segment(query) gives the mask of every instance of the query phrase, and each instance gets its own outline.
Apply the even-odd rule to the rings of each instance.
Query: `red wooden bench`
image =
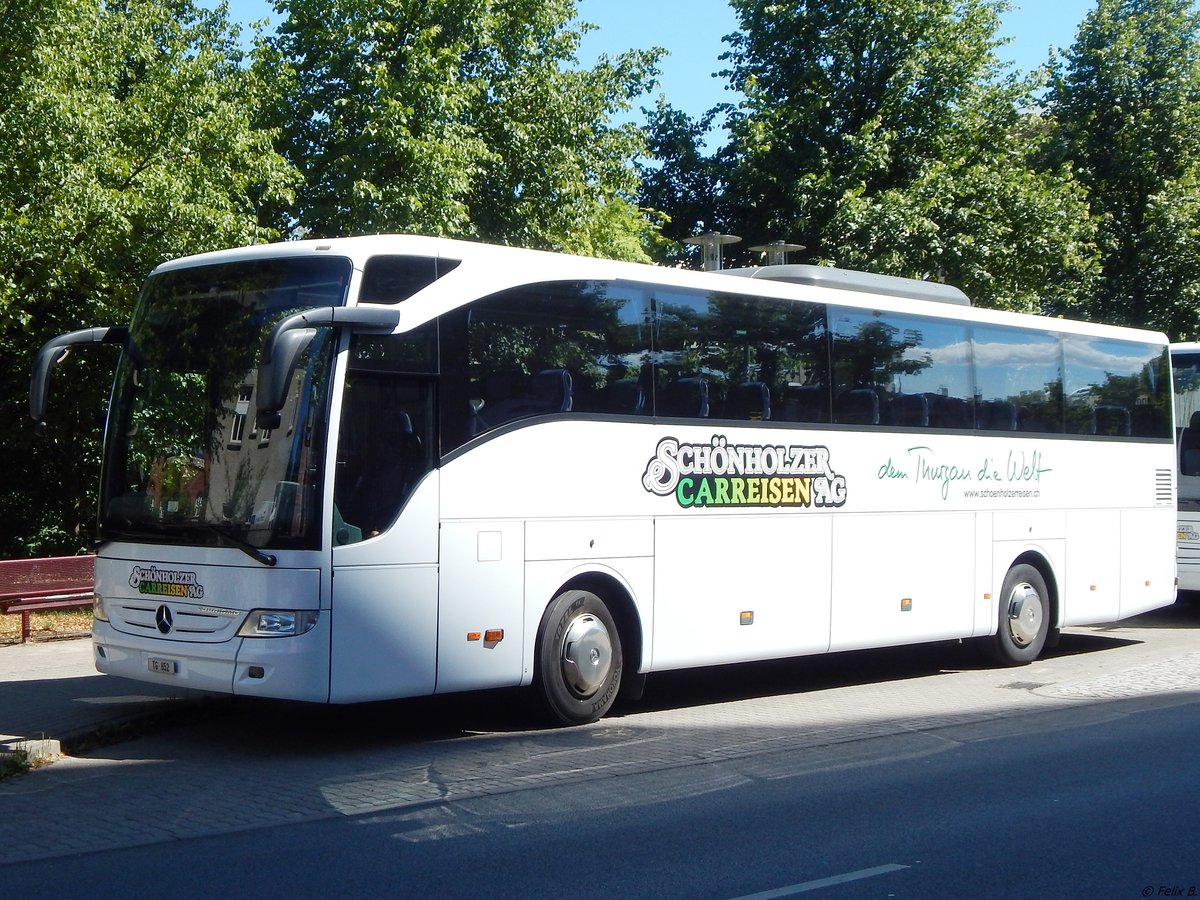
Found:
[[[95,556],[91,555],[9,560],[0,560],[0,613],[21,615],[21,643],[29,642],[31,635],[30,613],[34,612],[91,606],[93,597],[94,569]]]

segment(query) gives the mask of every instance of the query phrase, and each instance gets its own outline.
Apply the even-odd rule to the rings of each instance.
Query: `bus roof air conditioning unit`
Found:
[[[757,278],[829,288],[970,306],[970,299],[959,288],[942,283],[814,265],[769,265],[767,266],[722,270],[720,274],[752,278]]]

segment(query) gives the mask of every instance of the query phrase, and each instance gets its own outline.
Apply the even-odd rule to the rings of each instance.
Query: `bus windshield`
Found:
[[[267,429],[256,425],[254,395],[259,354],[268,328],[282,317],[305,308],[344,305],[351,272],[349,260],[305,257],[248,261],[170,270],[151,277],[142,293],[132,323],[130,344],[119,365],[110,407],[100,502],[101,539],[301,549],[318,549],[326,411],[333,342],[330,329],[314,329],[294,370],[279,428]]]

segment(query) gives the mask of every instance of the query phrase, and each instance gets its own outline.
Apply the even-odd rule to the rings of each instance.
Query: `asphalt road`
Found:
[[[1200,742],[1200,607],[1177,606],[1114,628],[1074,630],[1051,656],[1027,668],[996,670],[979,665],[968,648],[947,644],[652,677],[644,702],[584,729],[544,729],[507,693],[334,710],[272,704],[228,704],[209,716],[0,783],[0,883],[10,895],[189,897],[238,896],[641,897],[1101,897],[1200,896],[1200,769],[1194,761]],[[38,837],[41,829],[71,836],[55,845]]]

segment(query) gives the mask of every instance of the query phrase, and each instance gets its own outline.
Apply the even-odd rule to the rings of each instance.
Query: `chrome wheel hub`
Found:
[[[1007,621],[1010,634],[1014,643],[1021,647],[1029,646],[1041,631],[1044,613],[1041,599],[1035,589],[1027,583],[1020,583],[1014,587],[1009,596]]]
[[[612,661],[612,644],[610,635],[601,620],[590,614],[584,614],[575,618],[570,624],[564,637],[561,655],[561,670],[567,686],[581,698],[590,697],[598,690],[608,677]]]

